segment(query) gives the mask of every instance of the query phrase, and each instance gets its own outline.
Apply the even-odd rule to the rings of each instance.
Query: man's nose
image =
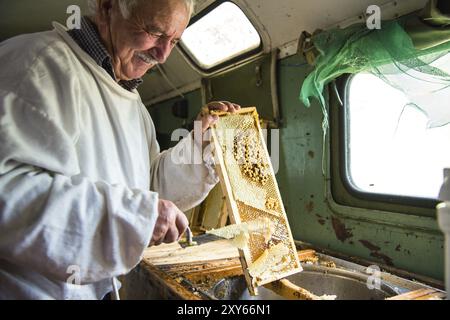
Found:
[[[158,63],[163,64],[168,58],[170,54],[173,47],[171,44],[171,40],[166,38],[160,38],[156,47],[155,48],[155,57],[158,62]]]

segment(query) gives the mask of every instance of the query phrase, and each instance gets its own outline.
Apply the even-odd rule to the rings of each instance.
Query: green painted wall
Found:
[[[64,25],[71,14],[67,14],[67,8],[72,5],[78,5],[81,11],[81,15],[88,15],[87,0],[38,0],[20,0],[16,1],[4,0],[0,0],[0,42],[13,36],[20,34],[51,30],[53,29],[51,22],[56,21]]]
[[[280,171],[277,176],[293,233],[295,238],[318,246],[349,255],[361,257],[379,263],[392,265],[400,269],[443,280],[443,237],[438,228],[435,218],[396,213],[389,213],[342,206],[335,204],[327,189],[327,182],[322,173],[322,159],[323,137],[321,126],[322,113],[316,101],[309,109],[299,102],[298,97],[301,84],[311,69],[297,56],[280,61],[279,90],[284,126],[281,131],[281,158]]]
[[[171,141],[171,135],[174,130],[181,128],[185,128],[190,130],[193,122],[199,113],[202,106],[202,99],[200,90],[196,90],[183,95],[185,96],[173,98],[153,106],[150,106],[149,110],[156,128],[158,141],[162,150],[168,149],[169,147],[173,147],[176,143],[176,141]],[[184,119],[174,116],[172,110],[173,104],[185,99],[188,101],[188,118]]]
[[[352,256],[360,257],[372,261],[376,264],[384,264],[439,280],[443,280],[443,239],[433,215],[428,217],[391,212],[384,212],[339,205],[334,202],[328,186],[328,179],[322,173],[323,146],[322,113],[316,102],[308,109],[298,101],[299,90],[304,79],[311,69],[299,56],[293,56],[279,62],[278,78],[280,107],[284,122],[280,132],[281,143],[280,150],[280,168],[277,178],[293,233],[295,239],[310,243],[317,246]],[[156,127],[173,127],[169,116],[162,112],[174,101],[170,101],[156,106],[160,110],[155,119]],[[244,81],[237,83],[228,83],[229,87],[221,89],[232,91],[235,86],[241,86],[252,81]],[[327,141],[326,149],[330,147]],[[236,75],[241,71],[235,70]]]

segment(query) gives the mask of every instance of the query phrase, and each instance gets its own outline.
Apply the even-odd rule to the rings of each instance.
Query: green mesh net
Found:
[[[447,107],[450,94],[450,70],[445,70],[445,66],[450,66],[443,60],[449,60],[450,41],[441,41],[424,49],[417,49],[412,38],[405,30],[404,26],[405,22],[391,21],[385,21],[380,30],[370,30],[364,25],[355,25],[345,29],[338,29],[319,33],[311,38],[314,46],[318,53],[315,63],[315,69],[304,82],[300,95],[300,99],[308,108],[310,104],[310,99],[314,97],[319,100],[324,114],[324,131],[328,126],[328,120],[324,90],[326,85],[340,76],[346,74],[354,74],[362,72],[370,72],[381,78],[394,87],[407,93],[411,100],[409,104],[422,110],[429,118],[429,127],[435,127],[450,123],[450,107]],[[429,100],[430,91],[436,99],[433,103]],[[436,106],[437,101],[442,106]]]

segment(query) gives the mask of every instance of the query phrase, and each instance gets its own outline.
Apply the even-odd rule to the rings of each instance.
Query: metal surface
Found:
[[[416,290],[424,287],[424,286],[441,290],[443,290],[444,286],[443,282],[427,277],[384,265],[379,266],[382,270],[380,276],[384,280],[395,286],[404,288],[401,290],[409,291]],[[306,249],[310,249],[315,250],[319,259],[325,259],[333,262],[343,268],[344,268],[362,273],[367,273],[369,267],[373,266],[373,262],[354,256],[347,256],[341,253],[313,246],[300,241],[296,241],[297,248],[305,250]]]
[[[335,269],[318,266],[312,266],[304,265],[304,271],[286,278],[293,283],[319,296],[326,295],[336,295],[338,300],[381,300],[399,294],[390,286],[384,282],[381,283],[379,288],[369,289],[368,284],[370,280],[368,275],[361,274],[357,272],[353,272],[346,270]],[[216,298],[222,300],[281,300],[285,298],[265,288],[259,288],[259,295],[255,297],[249,296],[244,277],[232,277],[234,278],[224,279],[217,283],[212,290],[212,295]]]
[[[277,88],[277,64],[272,55],[265,55],[252,62],[242,66],[238,72],[230,72],[213,77],[206,81],[209,88],[207,97],[207,101],[219,101],[221,100],[238,102],[241,106],[256,106],[260,118],[271,121],[276,125],[279,121],[278,91]],[[243,85],[243,79],[245,79],[245,85]]]
[[[192,246],[193,244],[193,235],[191,230],[189,226],[188,228],[187,226],[186,233],[187,241],[186,239],[187,245]]]

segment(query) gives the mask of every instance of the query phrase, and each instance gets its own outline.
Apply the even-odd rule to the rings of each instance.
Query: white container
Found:
[[[450,168],[446,168],[445,170],[444,168],[444,181],[442,186],[440,190],[439,199],[440,200],[443,202],[450,202]]]
[[[444,169],[444,182],[439,195],[439,200],[443,202],[437,206],[437,216],[439,225],[441,229],[445,236],[445,279],[447,296],[447,300],[450,300],[450,241],[450,169]]]

